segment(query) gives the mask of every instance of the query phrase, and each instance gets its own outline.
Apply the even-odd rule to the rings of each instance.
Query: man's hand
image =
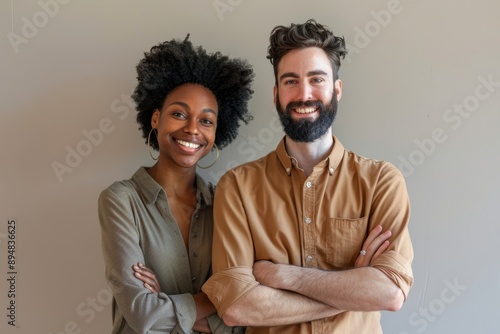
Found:
[[[364,267],[368,266],[389,247],[389,239],[391,235],[391,231],[386,231],[382,233],[382,226],[378,225],[372,230],[363,244],[361,251],[367,252],[364,255],[360,253],[360,254],[355,262],[355,267]]]
[[[316,268],[309,268],[286,264],[275,264],[270,261],[257,261],[253,267],[253,273],[257,281],[265,286],[280,290],[288,290],[310,299],[330,306],[337,310],[364,311],[395,310],[399,309],[404,299],[401,289],[381,271],[371,267],[375,259],[388,249],[391,231],[382,232],[382,226],[377,226],[369,234],[363,244],[362,252],[355,261],[355,267],[347,270],[324,270]]]
[[[272,261],[261,260],[254,263],[253,268],[253,274],[255,278],[259,283],[272,288],[277,288],[277,286],[273,286],[273,282],[277,282],[277,278],[276,276],[278,272],[272,269],[277,267]]]
[[[365,255],[360,254],[355,262],[355,267],[364,267],[368,266],[387,249],[390,243],[388,239],[391,237],[391,231],[382,232],[382,226],[377,225],[370,233],[365,241],[364,241],[362,250],[366,251]],[[262,284],[274,288],[280,288],[281,284],[278,286],[277,282],[284,282],[285,287],[294,282],[287,282],[292,277],[286,274],[287,267],[284,265],[279,266],[270,261],[261,260],[254,263],[253,268],[253,274],[257,281]]]

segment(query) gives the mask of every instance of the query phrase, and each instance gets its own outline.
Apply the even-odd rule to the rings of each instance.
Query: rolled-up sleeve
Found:
[[[410,202],[404,178],[400,171],[391,164],[386,164],[382,170],[376,186],[370,215],[370,227],[371,229],[378,225],[382,225],[384,230],[391,230],[390,247],[373,262],[372,266],[380,270],[390,278],[402,291],[406,300],[409,290],[413,283],[413,275],[411,266],[414,254],[408,228],[410,217]]]
[[[231,170],[221,178],[216,189],[214,204],[214,239],[212,251],[212,260],[213,274],[204,285],[202,289],[218,310],[218,314],[222,317],[227,310],[242,297],[259,284],[255,279],[252,273],[253,264],[255,260],[252,236],[237,183]]]
[[[252,268],[244,267],[235,268],[233,267],[217,272],[207,281],[203,287],[203,291],[208,295],[210,299],[217,309],[218,313],[221,317],[227,310],[231,306],[255,287],[259,284],[255,279],[252,273]]]

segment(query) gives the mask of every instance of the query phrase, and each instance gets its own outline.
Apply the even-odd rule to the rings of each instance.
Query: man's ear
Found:
[[[273,90],[274,102],[273,100],[275,107],[277,104],[277,88],[276,84],[273,88]]]
[[[342,81],[339,79],[337,79],[334,84],[334,88],[337,95],[337,101],[341,101],[340,100],[342,96]]]

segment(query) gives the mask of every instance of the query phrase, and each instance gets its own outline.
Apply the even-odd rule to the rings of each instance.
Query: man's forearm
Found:
[[[400,308],[404,300],[404,296],[400,288],[378,269],[371,267],[364,267],[341,271],[326,271],[318,269],[279,264],[273,264],[271,273],[263,284],[269,285],[275,288],[289,290],[339,309],[354,311],[375,311],[384,310],[395,311]]]
[[[290,291],[281,290],[262,285],[258,285],[228,309],[221,317],[228,326],[277,326],[303,322],[329,317],[344,312],[325,304]]]

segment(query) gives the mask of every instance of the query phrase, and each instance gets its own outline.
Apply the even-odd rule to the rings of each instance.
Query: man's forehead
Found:
[[[330,60],[324,51],[317,47],[307,47],[309,48],[295,49],[290,51],[282,57],[278,65],[278,76],[281,78],[284,74],[297,77],[301,76],[322,75],[332,75],[332,65]]]

